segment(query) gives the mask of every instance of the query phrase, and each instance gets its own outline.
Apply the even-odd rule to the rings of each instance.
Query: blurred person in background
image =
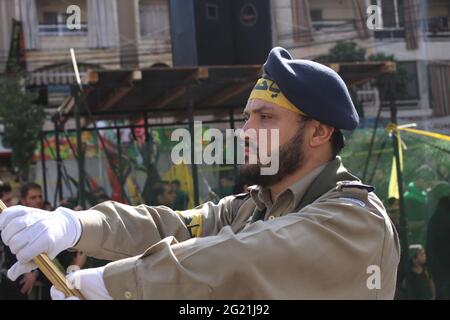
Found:
[[[441,299],[450,300],[450,184],[446,183],[441,183],[434,188],[430,193],[433,198],[439,199],[435,208],[433,216],[430,219],[427,229],[427,243],[426,247],[429,259],[428,260],[429,269],[435,281],[436,287],[436,298]]]
[[[57,256],[58,261],[66,274],[83,268],[86,264],[87,260],[87,256],[82,251],[74,250],[66,250],[62,252]]]
[[[42,209],[43,209],[44,202],[42,193],[42,189],[40,185],[32,182],[30,182],[23,185],[20,190],[20,197],[21,195],[20,203],[21,205],[33,208]]]
[[[164,206],[171,207],[175,204],[176,197],[176,193],[172,186],[169,182],[165,181],[161,181],[161,182],[155,184],[153,191],[154,202],[150,204],[153,205],[160,205]]]
[[[435,286],[430,274],[426,267],[427,257],[423,246],[419,244],[414,244],[409,246],[410,268],[407,276],[404,282],[405,292],[407,300],[435,300],[436,294]]]
[[[43,203],[43,209],[49,211],[53,211],[53,208],[50,202],[46,200]]]
[[[181,184],[179,180],[173,180],[172,182],[171,180],[171,185],[174,191],[176,196],[174,205],[174,209],[177,210],[186,210],[188,206],[189,198],[189,194],[181,189]]]
[[[7,278],[7,271],[17,260],[8,247],[4,245],[0,238],[0,300],[27,300],[28,298],[26,293],[21,292],[22,284],[23,277],[21,277],[14,282]],[[13,206],[12,188],[10,184],[2,181],[0,181],[0,198],[7,207]]]
[[[31,272],[27,273],[26,272],[20,280],[20,284],[22,285],[21,290],[23,294],[31,295],[34,299],[51,300],[49,290],[51,286],[50,281],[37,269]],[[25,206],[37,209],[44,209],[44,202],[41,185],[33,182],[28,182],[23,185],[20,189],[20,200],[19,204]]]

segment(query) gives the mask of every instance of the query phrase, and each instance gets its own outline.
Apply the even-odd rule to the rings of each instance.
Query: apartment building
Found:
[[[393,54],[408,76],[407,89],[396,98],[400,117],[450,116],[450,26],[450,0],[440,0],[271,0],[273,44],[286,47],[298,58],[314,59],[326,54],[340,40],[353,40],[370,53]],[[49,102],[57,104],[68,88],[61,88],[57,83],[66,83],[72,79],[68,48],[75,48],[82,72],[91,67],[110,69],[129,68],[143,68],[162,64],[171,66],[172,62],[168,0],[0,0],[0,73],[4,67],[8,50],[11,28],[9,22],[12,17],[22,21],[25,38],[28,71],[32,73],[36,85],[48,85]],[[68,16],[66,12],[69,5],[77,5],[81,10],[81,24],[78,30],[68,30],[66,23]],[[368,30],[366,23],[368,16],[367,9],[372,4],[381,8],[381,27],[375,30]],[[364,88],[363,92],[373,96],[366,101],[365,114],[370,117],[376,113],[379,92],[370,86]]]
[[[128,68],[145,68],[157,64],[171,65],[170,29],[168,7],[168,2],[164,0],[129,0],[125,1],[107,0],[0,0],[0,73],[4,70],[10,45],[12,21],[13,18],[22,22],[26,51],[27,71],[30,72],[32,85],[47,87],[51,104],[56,105],[69,90],[67,85],[74,80],[70,59],[69,48],[74,48],[82,75],[89,68],[113,69]],[[75,29],[68,29],[67,22],[73,11],[67,12],[69,7],[75,5],[80,9],[80,26]]]
[[[105,0],[1,0],[0,4],[1,12],[1,34],[2,40],[0,50],[4,53],[8,49],[11,17],[22,21],[26,41],[28,68],[30,72],[39,68],[66,60],[68,48],[73,47],[79,52],[80,60],[85,63],[96,64],[106,68],[120,68],[120,47],[125,47],[130,51],[122,52],[123,60],[137,53],[129,52],[135,50],[142,56],[139,62],[143,67],[153,63],[164,62],[170,62],[170,29],[168,15],[168,3],[164,0],[133,0],[127,1]],[[81,29],[69,30],[67,26],[68,17],[67,8],[74,5],[81,9]]]
[[[407,74],[407,81],[405,91],[397,95],[397,104],[400,118],[413,119],[429,118],[433,116],[450,116],[450,0],[431,0],[425,1],[405,0],[279,0],[273,2],[277,43],[291,49],[295,57],[313,59],[325,54],[333,47],[338,40],[354,40],[370,54],[382,53],[395,56],[398,64]],[[375,5],[381,9],[381,25],[378,29],[370,30],[365,26],[368,18],[367,7]],[[362,92],[373,93],[365,109],[365,115],[371,117],[375,116],[378,106],[379,96],[379,91],[367,85]],[[437,123],[449,123],[449,117],[431,120]],[[382,115],[388,117],[388,110]]]

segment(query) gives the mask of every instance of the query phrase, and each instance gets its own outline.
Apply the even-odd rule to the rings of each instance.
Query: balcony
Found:
[[[355,24],[355,20],[351,19],[325,19],[321,20],[312,20],[312,35],[315,44],[322,44],[334,42],[341,40],[353,39],[358,37],[356,28]]]
[[[70,3],[65,1],[43,0],[36,0],[36,13],[38,21],[38,30],[39,36],[47,37],[64,36],[87,36],[87,0],[71,0]],[[67,28],[67,22],[72,13],[68,13],[67,9],[69,5],[74,5],[79,8],[80,19],[81,25],[81,29],[77,29],[71,30]]]
[[[405,30],[402,26],[397,28],[384,28],[381,30],[376,30],[374,33],[374,38],[377,39],[398,39],[405,38]]]
[[[426,34],[427,38],[431,39],[436,38],[449,38],[450,36],[450,17],[448,16],[435,16],[437,17],[432,17],[427,19],[427,22],[426,27],[427,25]]]
[[[444,38],[450,38],[450,18],[447,16],[440,16],[436,17],[432,17],[427,19],[423,25],[423,32],[425,39],[432,40],[438,40]],[[396,39],[405,37],[405,31],[403,27],[394,27],[392,28],[386,27],[381,30],[374,31],[374,37],[377,39]]]
[[[81,24],[80,27],[82,28],[72,30],[68,29],[66,24],[60,23],[62,24],[40,24],[39,27],[39,35],[42,36],[87,36],[87,33],[88,29],[87,24]]]
[[[325,33],[332,32],[343,32],[354,31],[355,29],[355,20],[322,20],[318,21],[314,21],[312,22],[313,30],[317,32],[321,32]]]

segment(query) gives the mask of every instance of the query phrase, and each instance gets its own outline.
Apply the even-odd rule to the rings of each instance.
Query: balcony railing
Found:
[[[438,37],[450,37],[450,17],[446,16],[440,16],[436,17],[428,18],[427,23],[427,28],[426,33],[427,37],[431,38]]]
[[[355,21],[353,20],[321,20],[319,21],[313,21],[312,24],[314,30],[319,32],[338,31],[342,31],[342,32],[355,30]]]
[[[425,23],[422,24],[424,33],[427,39],[437,38],[450,37],[450,17],[446,16],[439,16],[426,19]],[[405,30],[403,27],[395,28],[391,28],[387,27],[380,30],[376,30],[374,34],[375,38],[379,39],[396,38],[405,38]]]
[[[405,29],[402,27],[397,28],[385,27],[387,28],[383,28],[380,30],[376,30],[374,33],[374,37],[377,39],[394,39],[405,38]]]
[[[87,29],[87,24],[81,24],[80,27],[82,28],[72,30],[68,29],[66,24],[40,24],[39,27],[39,34],[42,36],[86,36],[88,28]]]

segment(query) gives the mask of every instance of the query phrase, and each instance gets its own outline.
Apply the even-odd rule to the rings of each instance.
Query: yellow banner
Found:
[[[191,238],[194,237],[200,237],[202,232],[202,217],[201,210],[199,209],[190,209],[192,210],[176,211],[180,216],[183,220],[191,236]]]
[[[429,137],[446,141],[450,141],[450,136],[438,133],[436,133],[428,131],[421,130],[409,128],[396,127],[399,129],[397,130],[400,130],[417,134]]]
[[[391,173],[389,185],[388,196],[390,198],[394,198],[399,199],[398,177],[397,173],[397,169],[395,155],[394,155],[392,160]],[[396,131],[397,142],[399,158],[400,158],[400,170],[403,171],[403,161],[402,142],[401,138],[400,133],[399,131]]]
[[[407,127],[398,126],[390,122],[386,129],[388,132],[396,135],[397,139],[398,150],[400,159],[400,167],[403,172],[403,161],[402,142],[400,134],[400,131],[404,131],[420,135],[442,140],[446,141],[450,141],[450,136],[444,134],[436,133],[424,130],[414,129]],[[397,170],[394,156],[392,161],[391,174],[390,178],[388,195],[391,199],[391,197],[399,199],[398,183]]]
[[[179,180],[181,185],[181,190],[182,190],[188,193],[189,199],[188,208],[194,208],[194,188],[192,175],[191,175],[189,166],[184,163],[180,163],[182,164],[173,165],[169,170],[162,174],[162,178],[167,181],[171,181],[175,179]]]

